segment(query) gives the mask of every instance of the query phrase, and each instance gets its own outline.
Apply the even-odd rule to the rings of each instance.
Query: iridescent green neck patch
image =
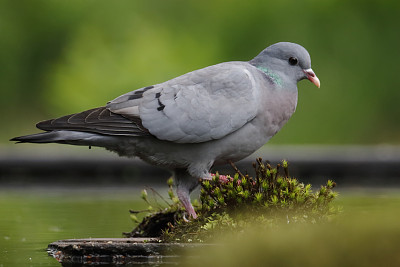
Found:
[[[256,66],[259,70],[263,71],[270,79],[272,82],[281,87],[282,87],[282,80],[280,76],[272,72],[267,68],[262,66]]]

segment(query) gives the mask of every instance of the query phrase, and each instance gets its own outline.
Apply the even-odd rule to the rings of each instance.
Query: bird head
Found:
[[[265,49],[250,62],[253,65],[267,73],[271,73],[274,75],[278,75],[283,81],[288,83],[293,82],[297,83],[299,80],[307,79],[314,83],[319,89],[320,85],[320,81],[314,72],[311,68],[311,59],[309,54],[305,48],[297,44],[288,42],[280,42],[270,46]]]

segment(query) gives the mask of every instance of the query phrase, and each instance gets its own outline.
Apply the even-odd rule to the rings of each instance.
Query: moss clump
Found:
[[[274,167],[260,158],[253,165],[256,174],[254,178],[237,172],[233,177],[216,174],[212,180],[202,180],[200,197],[201,203],[197,208],[198,219],[185,222],[181,209],[177,208],[179,204],[175,201],[171,207],[146,217],[138,227],[144,224],[148,224],[152,217],[156,218],[163,214],[169,214],[174,213],[174,219],[161,226],[162,230],[161,239],[166,242],[203,242],[215,237],[217,233],[233,231],[242,232],[250,225],[255,223],[269,227],[276,227],[283,223],[316,223],[329,220],[336,211],[330,204],[336,198],[337,193],[332,191],[336,184],[330,180],[313,194],[310,184],[305,185],[294,178],[289,177],[288,164],[286,160]],[[172,183],[169,194],[170,200],[175,198],[172,192]]]
[[[153,193],[159,197],[164,203],[166,207],[162,207],[158,202],[154,203],[160,208],[155,209],[148,199],[148,194],[146,189],[142,190],[141,194],[141,198],[149,205],[147,210],[135,211],[137,210],[130,210],[131,215],[130,216],[133,222],[138,223],[138,225],[131,231],[133,232],[123,233],[126,237],[158,237],[162,235],[165,230],[179,222],[184,219],[185,211],[182,206],[178,199],[173,192],[173,180],[171,177],[167,182],[169,188],[168,193],[169,199],[167,200],[165,199],[154,190],[152,189]],[[143,213],[145,212],[148,213],[141,222],[137,218],[136,214]]]

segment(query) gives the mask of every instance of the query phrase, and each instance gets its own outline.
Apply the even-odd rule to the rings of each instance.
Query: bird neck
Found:
[[[279,87],[283,87],[283,82],[281,76],[277,73],[270,70],[271,69],[265,66],[261,66],[261,65],[259,66],[255,66],[256,68],[260,70],[265,74],[266,74],[269,79],[270,80],[275,84],[279,86]]]

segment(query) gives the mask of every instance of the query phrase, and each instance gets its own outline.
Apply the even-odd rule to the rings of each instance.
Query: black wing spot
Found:
[[[140,89],[134,91],[133,94],[128,97],[128,100],[132,100],[142,98],[144,93],[145,92],[155,87],[153,86],[150,86]]]
[[[155,98],[160,98],[161,94],[159,91],[157,94],[156,92]]]
[[[165,107],[165,105],[161,102],[159,98],[157,98],[159,107],[157,109],[158,111],[162,111]]]
[[[144,88],[143,87],[143,92],[144,92],[150,89],[154,88],[154,86],[148,86]]]
[[[137,93],[135,92],[134,94],[129,96],[128,100],[132,100],[142,98],[143,94],[143,92],[139,92]]]

